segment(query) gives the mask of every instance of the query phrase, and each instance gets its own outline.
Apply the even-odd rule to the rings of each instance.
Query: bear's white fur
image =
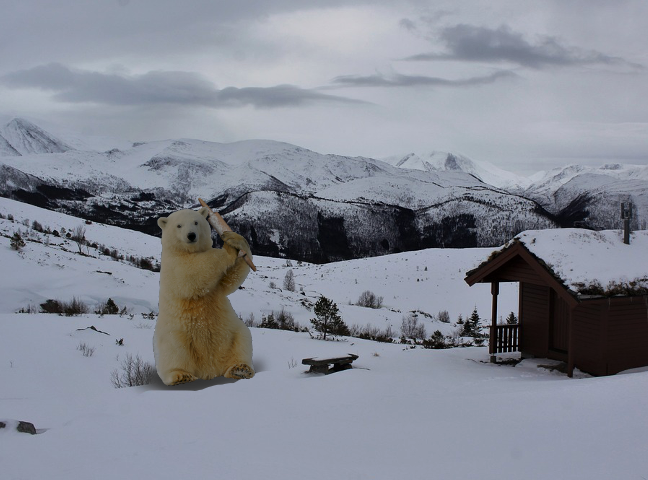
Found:
[[[206,219],[210,210],[202,207],[199,211],[189,210],[180,210],[158,220],[158,224],[162,230],[162,255],[160,279],[159,312],[153,340],[157,372],[165,384],[173,385],[199,379],[209,379],[219,376],[234,378],[250,378],[254,376],[252,361],[252,340],[250,330],[236,315],[227,296],[238,289],[249,272],[249,268],[238,252],[242,251],[252,258],[248,244],[243,237],[233,232],[224,232],[222,236],[225,245],[222,249],[212,248],[211,229]]]

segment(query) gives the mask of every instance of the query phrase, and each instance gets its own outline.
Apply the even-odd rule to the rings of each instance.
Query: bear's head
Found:
[[[167,217],[162,217],[158,219],[158,225],[162,230],[162,240],[163,248],[174,249],[189,252],[200,252],[205,251],[212,247],[211,229],[209,223],[206,219],[209,214],[209,209],[204,207],[197,211],[191,210],[181,210],[173,213]]]

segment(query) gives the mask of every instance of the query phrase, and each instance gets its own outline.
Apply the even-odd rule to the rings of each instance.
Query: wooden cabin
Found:
[[[493,361],[497,353],[520,351],[523,357],[528,356],[554,359],[566,362],[568,374],[572,376],[575,368],[593,375],[610,375],[627,369],[648,366],[648,231],[633,232],[629,246],[623,243],[623,234],[619,231],[596,232],[576,229],[560,229],[523,232],[472,271],[468,272],[465,281],[471,286],[477,283],[490,283],[493,299],[489,352]],[[497,300],[500,282],[519,282],[519,323],[515,325],[497,325]]]

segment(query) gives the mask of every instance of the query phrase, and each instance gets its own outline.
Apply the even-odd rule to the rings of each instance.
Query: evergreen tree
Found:
[[[14,250],[18,251],[25,247],[26,243],[18,232],[15,232],[11,238],[10,241],[10,247]]]
[[[113,298],[109,298],[106,303],[105,306],[105,313],[108,314],[115,314],[119,313],[119,308],[116,304],[112,299]]]
[[[327,334],[336,335],[349,335],[349,329],[340,316],[338,307],[333,301],[321,295],[315,305],[314,310],[316,318],[310,320],[314,329],[322,334],[323,339],[326,339]]]
[[[278,329],[279,325],[275,319],[273,313],[269,313],[267,317],[266,316],[262,316],[262,320],[260,325],[258,326],[261,328]]]
[[[480,323],[480,318],[476,307],[475,307],[470,317],[466,319],[463,328],[462,332],[462,336],[473,337],[479,337],[483,334],[481,333],[482,327]]]
[[[514,312],[510,312],[506,319],[506,324],[511,325],[518,324],[518,319]]]
[[[429,339],[423,341],[424,348],[435,349],[443,349],[448,347],[446,343],[445,338],[440,330],[436,330]]]

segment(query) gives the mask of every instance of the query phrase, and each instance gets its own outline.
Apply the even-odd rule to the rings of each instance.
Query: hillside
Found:
[[[491,249],[431,249],[421,251],[321,265],[293,262],[255,255],[254,261],[260,271],[250,274],[243,289],[230,297],[235,310],[245,319],[252,313],[259,322],[262,316],[283,309],[292,314],[299,323],[306,326],[314,314],[306,307],[322,294],[334,300],[348,323],[361,326],[372,323],[382,329],[391,326],[397,331],[404,315],[413,310],[435,315],[441,310],[448,310],[453,322],[461,315],[466,318],[476,306],[484,317],[490,310],[490,292],[488,288],[469,288],[464,281],[465,273],[487,257]],[[95,223],[88,225],[79,219],[7,199],[0,200],[0,239],[0,260],[5,269],[16,274],[0,277],[0,312],[13,312],[31,307],[37,310],[39,304],[51,298],[68,302],[75,297],[93,308],[110,297],[119,305],[136,314],[157,312],[159,277],[157,273],[134,267],[129,258],[146,259],[154,266],[159,264],[161,249],[159,238],[111,226]],[[352,305],[366,289],[384,297],[384,309],[374,310]],[[512,285],[501,290],[502,315],[517,308],[517,288]],[[80,256],[78,244],[59,232],[70,232],[81,225],[85,230],[85,236],[90,244],[96,243],[100,249],[84,246]],[[421,320],[430,332],[439,329],[450,334],[453,327],[421,315]],[[9,249],[9,237],[18,231],[28,242],[21,253]],[[293,270],[297,288],[295,293],[281,290],[287,270]],[[49,231],[58,230],[60,237],[33,230],[34,220]],[[105,248],[116,254],[108,255],[101,253]],[[116,256],[123,256],[124,260],[116,261]]]
[[[620,224],[620,206],[621,202],[632,203],[634,212],[631,227],[635,229],[646,229],[648,224],[648,165],[631,165],[609,164],[598,167],[573,165],[537,174],[534,178],[534,183],[523,193],[527,197],[536,200],[552,213],[556,214],[558,221],[568,226],[575,221],[579,221],[596,230],[618,228]]]

